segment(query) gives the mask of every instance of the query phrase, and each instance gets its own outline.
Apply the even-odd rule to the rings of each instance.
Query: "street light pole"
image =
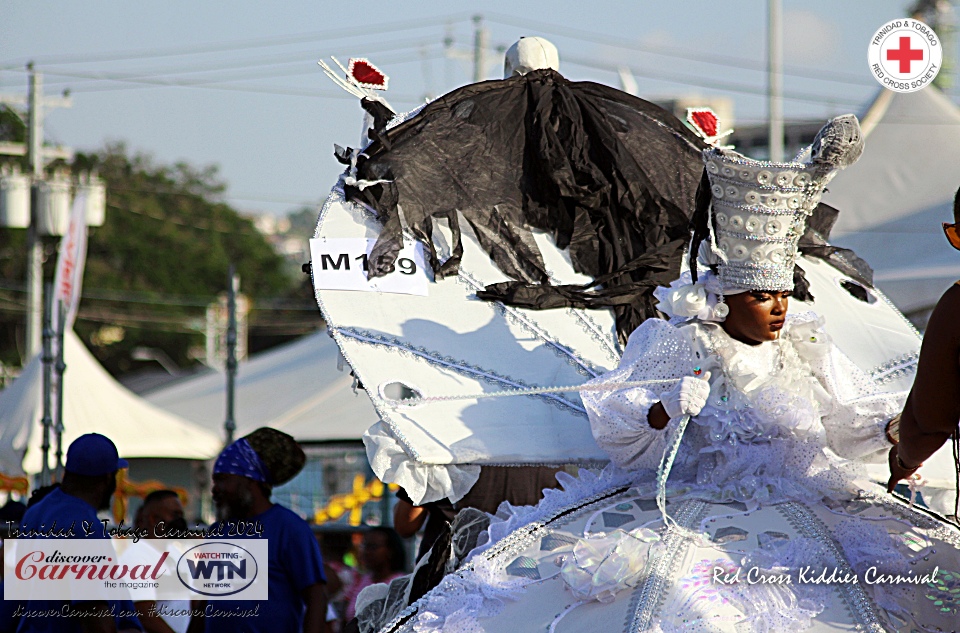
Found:
[[[30,200],[30,223],[27,236],[28,259],[27,266],[27,310],[25,348],[28,359],[41,352],[43,300],[43,246],[40,238],[38,185],[44,178],[44,168],[47,160],[53,158],[72,159],[72,151],[67,148],[43,147],[43,125],[45,108],[71,107],[72,102],[65,92],[63,97],[43,97],[42,75],[34,70],[33,63],[26,66],[30,73],[28,96],[0,94],[0,104],[11,106],[26,106],[28,110],[28,138],[26,144],[12,143],[0,143],[0,155],[27,156],[32,180]]]
[[[28,257],[27,264],[27,285],[26,357],[31,358],[40,350],[42,330],[43,282],[43,245],[39,235],[39,208],[38,184],[43,177],[44,161],[42,153],[43,137],[42,131],[43,127],[42,76],[31,69],[29,88],[28,147],[28,160],[33,181],[31,188],[31,223],[28,229],[27,242]]]

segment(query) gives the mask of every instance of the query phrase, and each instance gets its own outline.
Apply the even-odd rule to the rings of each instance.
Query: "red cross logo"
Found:
[[[924,57],[923,49],[911,49],[910,44],[911,37],[902,35],[899,39],[899,49],[890,49],[886,52],[888,61],[895,61],[899,62],[899,73],[909,75],[912,61],[922,61]]]

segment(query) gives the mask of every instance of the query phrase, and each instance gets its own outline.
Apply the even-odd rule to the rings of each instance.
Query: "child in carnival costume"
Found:
[[[596,443],[608,453],[613,465],[599,476],[584,472],[535,507],[504,509],[489,529],[490,541],[473,551],[466,565],[380,630],[391,631],[792,631],[815,630],[920,631],[955,630],[959,608],[960,539],[953,528],[881,494],[864,491],[862,463],[884,461],[894,440],[887,427],[903,405],[905,394],[884,392],[830,340],[816,314],[787,315],[799,239],[825,187],[838,170],[855,162],[863,150],[858,120],[850,114],[830,121],[792,164],[755,161],[728,149],[708,148],[702,153],[710,191],[700,191],[690,271],[656,295],[669,321],[648,318],[631,335],[618,368],[586,384],[581,392]]]

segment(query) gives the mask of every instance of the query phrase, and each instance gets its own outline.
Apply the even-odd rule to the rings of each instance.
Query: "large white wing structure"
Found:
[[[413,500],[424,502],[445,496],[461,497],[475,480],[476,465],[593,464],[607,460],[593,440],[583,406],[576,391],[530,395],[505,395],[514,391],[578,385],[616,366],[620,352],[611,311],[564,309],[533,311],[477,300],[474,293],[486,285],[506,280],[466,229],[463,262],[458,276],[429,282],[427,296],[315,288],[317,300],[336,342],[371,398],[382,421],[367,432],[368,455],[378,475],[419,493]],[[800,261],[816,298],[813,303],[791,302],[791,312],[815,311],[826,318],[826,328],[840,348],[886,390],[907,391],[912,383],[921,340],[917,331],[879,290],[866,289],[867,302],[854,297],[848,289],[856,283],[822,260],[803,257]],[[322,208],[314,238],[376,238],[381,227],[370,211],[345,200],[336,186]],[[953,489],[953,468],[948,449],[942,451],[923,469],[930,485],[926,495],[946,499],[945,491]],[[556,279],[570,284],[587,280],[573,271],[565,254],[544,237],[537,241]],[[870,472],[875,481],[885,480],[885,465],[876,465]],[[413,393],[415,405],[404,404],[399,395]],[[315,271],[325,264],[314,260]]]
[[[329,329],[359,379],[368,392],[382,421],[377,432],[395,438],[408,460],[429,466],[480,464],[557,464],[601,462],[606,458],[593,441],[584,408],[576,391],[528,396],[473,398],[477,395],[545,387],[576,386],[616,366],[619,356],[612,313],[605,311],[558,310],[531,311],[478,300],[473,294],[488,284],[506,280],[467,230],[464,235],[464,262],[458,275],[430,283],[427,296],[316,288],[317,299]],[[346,201],[335,188],[323,208],[314,238],[374,238],[380,226],[369,211]],[[543,238],[540,245],[556,277],[567,282],[579,281],[566,259]],[[395,399],[399,383],[426,401],[408,407]],[[314,260],[315,271],[324,264]]]

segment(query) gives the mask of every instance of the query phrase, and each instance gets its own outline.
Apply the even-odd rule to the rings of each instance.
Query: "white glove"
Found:
[[[674,419],[686,414],[693,416],[698,415],[707,401],[710,391],[709,377],[710,373],[706,372],[702,378],[687,376],[683,377],[676,386],[663,394],[660,401],[670,419]]]

